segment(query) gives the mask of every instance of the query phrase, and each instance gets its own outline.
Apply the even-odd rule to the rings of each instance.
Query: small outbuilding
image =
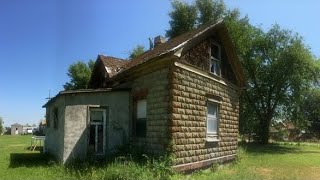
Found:
[[[16,123],[14,124],[12,124],[11,127],[11,135],[19,135],[23,134],[23,125]]]

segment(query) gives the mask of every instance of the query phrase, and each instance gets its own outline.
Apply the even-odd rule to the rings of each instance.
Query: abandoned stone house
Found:
[[[64,163],[73,158],[85,158],[89,156],[106,157],[117,149],[117,147],[128,143],[144,146],[146,151],[150,153],[160,154],[168,151],[174,155],[174,168],[179,171],[185,171],[211,165],[215,162],[223,162],[232,160],[236,157],[237,151],[239,108],[239,92],[244,83],[243,72],[225,25],[222,21],[215,24],[208,25],[186,33],[167,41],[160,37],[155,38],[154,48],[134,59],[128,60],[108,56],[98,55],[90,80],[90,89],[61,92],[45,104],[47,120],[46,143],[47,151]]]

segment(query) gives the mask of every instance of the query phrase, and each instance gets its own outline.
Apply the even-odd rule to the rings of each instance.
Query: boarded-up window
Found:
[[[146,129],[147,111],[147,103],[146,99],[141,99],[136,102],[136,114],[135,131],[135,135],[138,137],[146,137]]]

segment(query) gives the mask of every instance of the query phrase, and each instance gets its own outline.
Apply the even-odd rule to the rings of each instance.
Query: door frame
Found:
[[[102,123],[95,122],[91,122],[91,112],[94,111],[99,111],[103,113],[103,123],[102,121],[103,129],[103,149],[102,153],[98,153],[94,152],[94,155],[97,156],[103,156],[103,158],[106,154],[106,145],[107,131],[106,133],[107,127],[106,129],[107,121],[107,110],[106,108],[102,108],[99,106],[89,106],[88,109],[88,123],[87,128],[88,132],[87,141],[87,146],[89,147],[90,130],[90,126],[92,125],[96,125],[95,129],[96,132],[97,130],[98,126],[96,126]],[[97,145],[98,138],[97,140],[98,135],[97,131],[95,134],[95,151],[96,151],[98,144]],[[87,149],[87,153],[89,150],[90,149]]]

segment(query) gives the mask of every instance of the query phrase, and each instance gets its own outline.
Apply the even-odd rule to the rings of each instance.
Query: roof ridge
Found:
[[[213,23],[209,23],[205,25],[203,25],[197,28],[192,30],[189,32],[188,32],[181,34],[181,35],[182,36],[188,34],[188,33],[191,34],[195,32],[197,33],[191,37],[187,38],[186,40],[182,42],[177,46],[172,48],[170,51],[173,51],[180,48],[180,47],[184,45],[194,38],[198,37],[200,35],[213,27],[217,26],[218,25],[223,22],[221,19],[220,21]],[[176,37],[179,37],[180,35],[178,36]],[[200,32],[197,32],[197,30],[198,31]]]
[[[109,56],[101,54],[98,54],[98,56],[105,58],[111,58],[121,60],[123,61],[127,61],[127,59],[125,59],[113,56]]]
[[[224,20],[220,20],[217,22],[213,23],[209,23],[197,28],[170,39],[164,43],[160,44],[151,50],[146,51],[145,53],[129,61],[122,72],[147,61],[150,59],[163,55],[176,50],[188,43],[191,40],[197,37],[207,31],[221,24],[223,24]]]

